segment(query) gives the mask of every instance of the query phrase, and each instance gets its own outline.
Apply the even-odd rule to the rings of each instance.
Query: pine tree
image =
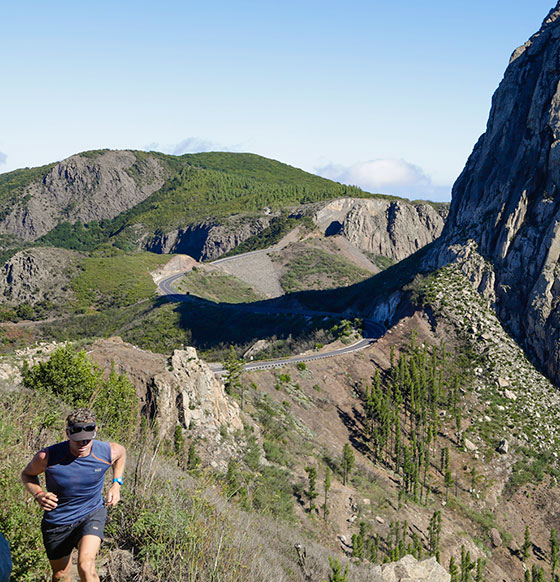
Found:
[[[224,379],[225,389],[228,394],[231,394],[241,387],[240,377],[243,370],[243,361],[237,357],[234,347],[230,345],[230,351],[227,357],[222,364],[224,369],[226,372]],[[243,407],[243,393],[242,396],[242,409]]]
[[[556,530],[552,529],[550,533],[550,560],[552,576],[553,580],[555,577],[555,572],[558,565],[558,544],[556,534]]]
[[[483,558],[478,558],[476,562],[476,569],[475,582],[485,582],[484,574],[484,570],[486,562]]]
[[[522,553],[523,561],[527,561],[530,555],[530,551],[532,547],[532,543],[530,537],[530,533],[529,526],[526,526],[525,531],[524,538],[524,542],[522,548]]]
[[[329,466],[327,466],[326,469],[324,481],[324,492],[323,515],[323,519],[326,520],[329,513],[328,504],[328,494],[330,490],[331,486],[331,471]]]
[[[448,493],[449,489],[454,483],[454,482],[451,471],[448,469],[445,471],[444,480],[446,491],[446,503],[448,500]]]
[[[469,582],[471,569],[472,570],[475,565],[471,560],[470,551],[466,551],[464,546],[462,546],[461,551],[461,563],[460,567],[461,569],[461,573],[460,582]]]
[[[431,555],[435,556],[437,561],[440,562],[440,551],[439,547],[440,543],[441,528],[442,522],[441,511],[437,510],[432,516],[429,526],[429,543],[430,551]]]
[[[197,455],[195,445],[193,441],[191,441],[188,451],[187,460],[187,470],[196,470],[201,462],[201,458]]]
[[[449,582],[459,582],[459,570],[455,562],[455,560],[453,556],[450,558],[449,569],[449,573],[451,577]]]
[[[303,492],[309,501],[309,507],[308,509],[310,513],[315,509],[314,500],[318,495],[318,493],[316,490],[316,484],[317,472],[316,468],[312,467],[306,467],[305,470],[308,476],[308,489]]]
[[[328,582],[348,582],[348,564],[347,564],[343,573],[342,567],[338,559],[334,558],[334,559],[329,556],[329,562],[331,569],[331,571],[329,575]]]

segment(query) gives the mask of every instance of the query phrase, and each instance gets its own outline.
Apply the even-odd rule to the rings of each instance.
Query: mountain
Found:
[[[366,198],[377,204],[377,209],[368,213],[382,217],[369,228],[386,229],[391,234],[396,223],[410,232],[411,247],[391,254],[410,253],[440,234],[447,205],[410,204],[402,199],[366,193],[354,187],[338,184],[273,160],[250,154],[219,153],[189,154],[179,157],[150,152],[100,150],[78,154],[56,164],[0,175],[0,234],[4,235],[0,245],[9,250],[35,243],[88,251],[108,242],[127,251],[143,249],[160,253],[188,253],[198,260],[217,258],[254,236],[270,243],[270,233],[286,234],[297,220],[316,214],[319,209],[312,205],[344,197],[347,216],[355,200]],[[406,225],[402,218],[408,208],[420,209],[413,223]],[[369,245],[379,247],[376,254],[384,254],[395,242],[394,232],[388,245]],[[345,233],[351,238],[351,219],[346,221]],[[360,222],[363,229],[364,212]]]
[[[560,49],[560,3],[546,17],[540,30],[513,53],[503,79],[494,96],[486,131],[479,139],[462,173],[454,185],[449,217],[440,240],[430,255],[427,264],[429,268],[438,267],[450,261],[459,261],[483,294],[490,299],[503,323],[529,351],[556,382],[560,383],[560,351],[557,346],[560,339],[560,188],[560,69],[557,62]]]

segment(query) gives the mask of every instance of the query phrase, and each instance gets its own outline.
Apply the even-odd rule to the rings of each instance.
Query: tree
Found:
[[[552,529],[550,533],[550,559],[551,569],[553,580],[555,577],[555,572],[558,565],[558,545],[556,533],[556,529]]]
[[[316,468],[312,467],[306,467],[305,470],[308,476],[308,489],[303,492],[309,501],[309,512],[311,512],[315,509],[314,500],[318,495],[316,488],[316,484],[317,472]]]
[[[25,386],[31,389],[55,394],[73,407],[89,407],[96,413],[98,424],[103,425],[113,439],[127,442],[138,426],[139,403],[134,386],[125,374],[117,374],[114,363],[108,378],[104,378],[101,369],[90,360],[84,350],[77,351],[70,344],[55,350],[47,361],[39,363],[31,367],[25,366],[22,373]]]
[[[442,511],[436,510],[432,516],[429,526],[429,546],[431,554],[436,557],[436,559],[439,563],[440,557],[440,548],[439,550],[442,521],[441,512]]]
[[[232,394],[241,387],[240,377],[243,370],[243,361],[237,357],[234,347],[230,345],[230,351],[227,357],[222,364],[226,372],[224,379],[225,389],[228,394]],[[241,394],[242,404],[243,406],[243,394]]]
[[[354,466],[355,459],[354,454],[351,447],[349,443],[345,443],[343,450],[342,461],[343,484],[347,485],[350,474]]]
[[[448,493],[449,489],[454,483],[454,482],[451,471],[448,469],[445,471],[444,480],[446,491],[446,501],[448,501]]]
[[[91,397],[103,380],[101,371],[89,360],[84,350],[77,351],[70,345],[66,345],[55,350],[46,362],[41,362],[30,368],[24,365],[23,380],[25,386],[35,390],[53,393],[73,406],[87,406]]]
[[[530,537],[530,533],[529,526],[526,526],[525,531],[524,538],[524,542],[522,548],[522,555],[523,561],[525,561],[529,558],[530,554],[530,551],[532,547],[532,543]]]
[[[325,474],[324,483],[324,492],[323,515],[323,519],[326,520],[329,512],[328,506],[327,501],[328,503],[328,494],[330,490],[331,486],[331,471],[329,466],[327,465]]]
[[[461,551],[461,565],[460,563],[461,573],[460,582],[469,582],[470,578],[470,574],[471,570],[475,567],[475,563],[471,561],[470,551],[466,551],[464,546],[462,546]]]
[[[113,361],[109,377],[101,380],[98,386],[90,397],[88,406],[94,410],[97,416],[98,423],[108,428],[112,438],[119,441],[128,442],[136,430],[139,411],[139,400],[136,395],[135,387],[125,374],[117,374]]]
[[[481,558],[478,558],[476,562],[476,569],[475,582],[485,582],[484,573],[484,569],[487,561]]]
[[[455,560],[453,556],[450,559],[449,567],[450,581],[451,582],[459,582],[459,570],[455,562]]]
[[[197,469],[201,462],[201,459],[196,452],[195,444],[192,440],[188,449],[187,462],[187,469],[192,471]]]
[[[329,556],[329,563],[331,568],[331,572],[329,575],[328,582],[348,582],[348,572],[349,568],[347,563],[343,573],[342,567],[338,559],[334,558],[334,559]]]
[[[536,564],[533,564],[531,570],[531,582],[544,582],[545,578],[544,577],[544,572],[543,568],[539,568]]]

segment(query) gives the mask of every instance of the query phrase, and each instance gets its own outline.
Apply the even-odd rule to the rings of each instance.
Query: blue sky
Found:
[[[249,151],[373,191],[440,200],[450,199],[450,188],[486,124],[492,95],[502,77],[512,51],[538,29],[555,0],[473,0],[466,2],[435,0],[390,2],[374,0],[320,1],[166,1],[33,1],[2,2],[2,33],[0,37],[0,172],[45,164],[88,149],[109,148],[155,149],[169,153],[215,150]]]

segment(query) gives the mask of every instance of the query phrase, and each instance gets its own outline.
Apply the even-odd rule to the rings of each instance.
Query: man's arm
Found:
[[[112,442],[110,443],[111,449],[111,460],[113,472],[113,479],[121,478],[123,477],[126,460],[126,450],[122,445]],[[120,500],[120,493],[121,485],[114,481],[108,491],[106,501],[107,506],[115,506]]]
[[[39,482],[38,475],[46,471],[48,459],[47,452],[43,450],[36,454],[22,472],[21,479],[27,491],[31,494],[44,511],[49,511],[57,507],[58,498],[54,493],[43,491]]]

